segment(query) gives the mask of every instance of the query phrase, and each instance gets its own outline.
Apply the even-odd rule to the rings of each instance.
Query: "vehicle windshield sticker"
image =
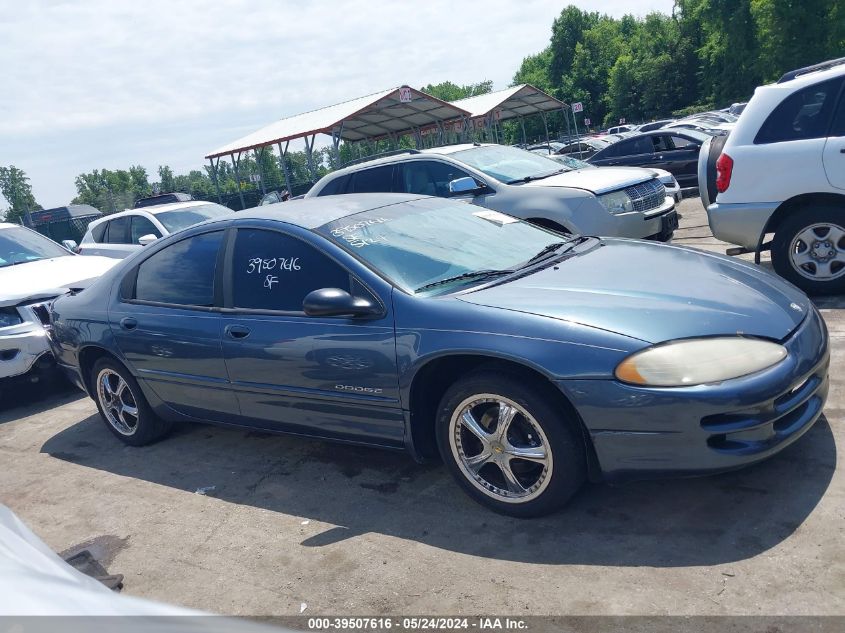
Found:
[[[386,244],[387,240],[384,236],[366,237],[355,232],[370,226],[384,223],[390,221],[382,217],[378,217],[357,222],[353,224],[346,225],[332,229],[331,234],[336,238],[341,238],[351,246],[356,248],[360,248],[371,245],[382,244]]]
[[[500,226],[520,221],[518,219],[496,211],[490,210],[484,210],[473,213],[473,215],[497,225]]]

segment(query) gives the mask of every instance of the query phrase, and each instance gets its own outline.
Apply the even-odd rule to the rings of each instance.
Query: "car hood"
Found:
[[[0,268],[0,301],[4,304],[16,303],[29,298],[39,299],[60,294],[70,287],[82,287],[92,280],[97,278],[121,260],[111,258],[92,256],[79,256],[69,255]]]
[[[533,274],[507,282],[459,295],[460,300],[484,306],[540,315],[593,327],[653,343],[692,337],[739,334],[781,340],[797,327],[811,308],[808,298],[797,289],[764,270],[725,257],[684,248],[630,240],[593,240],[594,246]]]
[[[646,169],[635,167],[602,167],[597,169],[582,169],[570,171],[527,183],[523,186],[530,187],[566,187],[583,189],[598,194],[620,189],[647,181],[654,177],[653,173]]]

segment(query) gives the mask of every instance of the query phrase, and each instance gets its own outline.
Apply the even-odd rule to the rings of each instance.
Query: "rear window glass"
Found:
[[[144,301],[182,305],[210,307],[214,305],[214,281],[217,257],[223,234],[222,230],[188,238],[167,246],[142,262],[137,271],[135,298]]]
[[[755,143],[760,144],[826,137],[833,111],[842,83],[841,77],[801,89],[783,100],[768,117],[755,138]]]
[[[349,180],[349,175],[345,175],[336,178],[328,182],[319,193],[318,196],[323,196],[340,194],[344,193],[346,189],[346,185]]]
[[[387,165],[370,169],[362,170],[351,175],[351,180],[348,193],[392,192],[393,169],[393,165]]]
[[[129,237],[129,224],[130,220],[129,216],[124,216],[110,221],[108,232],[106,238],[107,242],[113,244],[123,244],[128,243]]]
[[[104,222],[93,228],[92,229],[91,233],[93,241],[97,243],[102,243],[108,224],[107,222]]]

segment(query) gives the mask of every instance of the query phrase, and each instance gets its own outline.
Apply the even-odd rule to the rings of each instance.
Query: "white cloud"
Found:
[[[552,21],[566,3],[543,0],[488,0],[484,2],[368,0],[294,2],[273,0],[185,0],[29,2],[0,1],[0,33],[4,62],[0,104],[0,164],[15,164],[29,172],[37,197],[45,205],[65,203],[73,194],[73,176],[88,169],[142,163],[152,171],[162,162],[183,169],[201,164],[205,152],[276,119],[405,83],[416,86],[448,80],[460,83],[492,79],[498,89],[508,85],[522,58],[547,46]],[[601,4],[600,10],[615,15],[671,9],[672,0],[645,0],[635,3],[612,0]],[[595,2],[575,1],[579,5],[595,11]],[[179,125],[190,131],[182,137]]]

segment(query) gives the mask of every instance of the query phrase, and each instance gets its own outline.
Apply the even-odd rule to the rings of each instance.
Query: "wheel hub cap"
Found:
[[[790,262],[794,270],[804,277],[814,281],[831,281],[845,275],[845,229],[838,225],[830,223],[818,223],[807,227],[799,232],[792,241],[789,252]]]
[[[540,496],[547,486],[552,473],[553,459],[549,443],[540,425],[524,407],[507,398],[492,394],[480,394],[467,399],[455,409],[450,422],[450,446],[459,468],[468,481],[487,496],[508,503],[523,503]]]

